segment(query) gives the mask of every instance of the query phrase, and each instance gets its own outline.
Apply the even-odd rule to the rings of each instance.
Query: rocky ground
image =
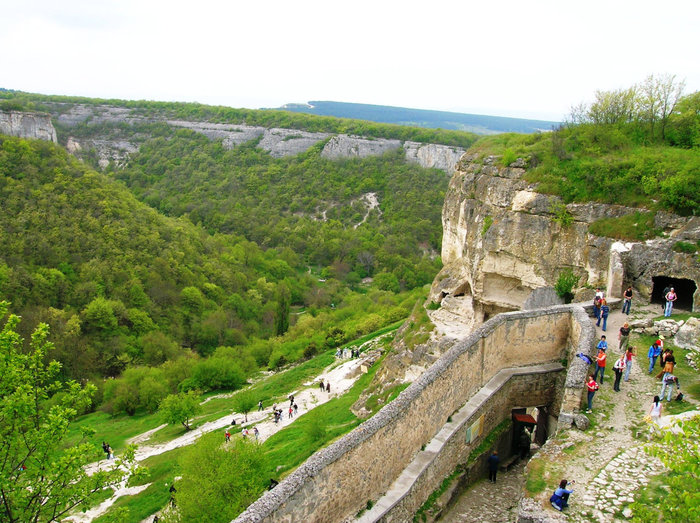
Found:
[[[633,307],[632,315],[627,316],[618,311],[611,312],[606,333],[597,327],[597,335],[606,334],[609,344],[607,369],[604,382],[594,398],[594,412],[588,416],[592,425],[586,432],[573,429],[563,432],[545,445],[535,459],[543,459],[556,466],[562,478],[576,481],[568,512],[564,515],[551,508],[548,499],[556,485],[548,486],[544,492],[536,496],[534,505],[544,509],[545,521],[604,522],[622,521],[631,514],[627,507],[634,499],[635,493],[664,469],[659,460],[651,457],[643,451],[650,428],[641,421],[649,409],[653,398],[660,390],[660,382],[648,374],[647,347],[636,347],[639,358],[635,358],[629,381],[621,383],[621,392],[613,392],[614,373],[611,367],[620,354],[617,335],[622,324],[632,318],[654,317],[661,313],[658,305]],[[464,493],[441,520],[452,523],[463,522],[504,522],[516,520],[516,508],[525,483],[525,464],[520,464],[506,473],[500,473],[496,484],[483,480]],[[661,421],[669,424],[671,416],[664,416]]]

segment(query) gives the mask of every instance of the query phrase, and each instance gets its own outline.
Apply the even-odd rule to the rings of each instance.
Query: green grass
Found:
[[[129,481],[129,486],[142,485],[152,483],[146,489],[137,495],[120,497],[106,513],[94,521],[98,523],[107,523],[118,509],[125,508],[129,511],[128,521],[140,521],[150,516],[165,507],[170,498],[169,488],[179,471],[179,456],[186,451],[187,447],[182,447],[144,460],[141,465],[148,468],[150,475]]]
[[[284,476],[297,467],[316,451],[351,430],[362,422],[349,410],[369,384],[380,365],[382,358],[370,368],[368,373],[360,377],[350,390],[342,396],[331,400],[298,417],[293,424],[281,430],[266,440],[263,445],[276,469],[268,472],[270,477]],[[128,521],[140,521],[152,515],[164,507],[170,498],[168,489],[179,469],[178,465],[180,456],[188,447],[183,447],[144,460],[141,464],[149,469],[149,476],[129,481],[130,486],[152,483],[138,495],[122,497],[103,515],[95,522],[108,523],[119,509],[126,508],[129,512]],[[333,350],[256,383],[250,388],[264,400],[285,399],[289,393],[317,375],[336,360]],[[205,403],[202,417],[198,419],[195,425],[221,417],[223,411],[231,410],[232,398],[217,398]],[[184,433],[183,427],[168,426],[156,432],[147,443],[151,444],[172,439]],[[349,343],[348,347],[357,345],[398,328],[400,321],[393,325]],[[394,398],[404,387],[397,387],[388,393],[389,400]],[[320,438],[314,429],[322,426]],[[158,421],[157,414],[149,416]]]
[[[273,471],[271,477],[276,476],[284,477],[315,452],[360,424],[362,420],[356,417],[350,409],[370,383],[381,363],[377,362],[370,369],[368,373],[360,377],[347,393],[324,404],[318,406],[308,413],[301,415],[290,425],[274,434],[263,443],[263,447],[269,455],[271,463],[275,463],[278,467],[278,471]],[[318,439],[313,437],[314,431],[320,426],[324,435]]]
[[[648,212],[635,212],[627,215],[615,218],[604,218],[597,220],[590,224],[589,228],[589,232],[595,235],[631,241],[642,241],[662,235],[662,230],[654,227],[654,213]]]

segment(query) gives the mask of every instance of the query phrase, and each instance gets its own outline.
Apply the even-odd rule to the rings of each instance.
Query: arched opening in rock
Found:
[[[466,281],[453,291],[453,296],[455,297],[459,297],[472,294],[471,288],[469,283]]]
[[[674,304],[674,309],[682,309],[692,311],[693,307],[693,298],[698,286],[692,279],[675,278],[664,276],[652,276],[653,287],[650,300],[652,303],[665,304],[664,290],[670,287],[673,287],[678,298]]]

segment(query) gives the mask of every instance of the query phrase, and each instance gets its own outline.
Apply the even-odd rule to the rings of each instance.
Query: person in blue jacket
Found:
[[[568,500],[570,495],[573,491],[573,489],[568,489],[566,488],[569,483],[567,480],[563,479],[560,483],[559,488],[556,489],[554,493],[550,498],[550,501],[553,507],[558,510],[561,511],[568,506]],[[574,481],[570,482],[573,486]]]
[[[656,360],[661,354],[661,349],[656,341],[650,346],[648,353],[649,363],[649,369],[648,373],[651,374],[654,368]]]

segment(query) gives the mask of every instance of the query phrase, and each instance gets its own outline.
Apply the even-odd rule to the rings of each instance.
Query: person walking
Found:
[[[589,375],[588,380],[586,384],[587,388],[587,401],[588,406],[587,413],[591,413],[593,409],[592,408],[592,403],[595,393],[599,388],[599,387],[594,378],[593,375]]]
[[[626,360],[626,364],[624,372],[624,381],[628,383],[632,365],[632,360],[633,356],[636,356],[635,347],[631,346],[633,347],[628,347],[625,353]]]
[[[263,410],[263,404],[262,400],[259,400],[258,405],[258,412]]]
[[[595,370],[593,376],[596,380],[600,371],[600,383],[602,386],[604,379],[604,375],[606,364],[606,351],[603,349],[599,349],[598,354],[596,358],[596,365]]]
[[[659,397],[660,396],[654,396],[653,402],[651,406],[650,410],[648,414],[650,416],[652,423],[658,425],[659,420],[663,409],[663,406]]]
[[[627,290],[623,293],[623,300],[622,313],[628,315],[629,315],[630,311],[633,294],[632,287],[628,286]]]
[[[677,300],[677,296],[673,287],[671,287],[669,293],[665,294],[666,306],[664,312],[664,317],[670,317],[673,309],[673,303]]]
[[[330,382],[328,381],[326,385],[326,392],[329,393],[330,393]]]
[[[609,314],[610,309],[605,299],[602,299],[600,303],[600,316],[596,325],[596,326],[600,326],[601,319],[603,323],[602,329],[605,333],[607,325],[607,321]]]
[[[614,391],[619,392],[620,390],[620,382],[624,371],[626,367],[626,354],[623,353],[614,363],[613,368],[615,375],[615,380],[613,388]]]
[[[320,386],[320,390],[323,391],[324,391],[325,387],[324,382],[325,381],[321,380],[319,386]]]
[[[656,341],[650,346],[648,353],[649,367],[648,374],[651,374],[654,368],[657,358],[661,355],[661,350]]]
[[[499,465],[500,463],[500,459],[496,450],[494,450],[487,460],[488,467],[489,473],[489,481],[495,483]]]
[[[594,316],[598,322],[599,320],[600,322],[600,302],[602,298],[598,296],[598,293],[599,289],[596,289],[596,293],[593,300],[593,310]]]
[[[629,337],[631,329],[628,322],[625,322],[621,328],[619,329],[618,338],[619,345],[618,346],[621,353],[625,352],[627,348],[629,340]]]
[[[256,425],[253,429],[253,431],[255,436],[256,442],[259,438],[259,431]]]

